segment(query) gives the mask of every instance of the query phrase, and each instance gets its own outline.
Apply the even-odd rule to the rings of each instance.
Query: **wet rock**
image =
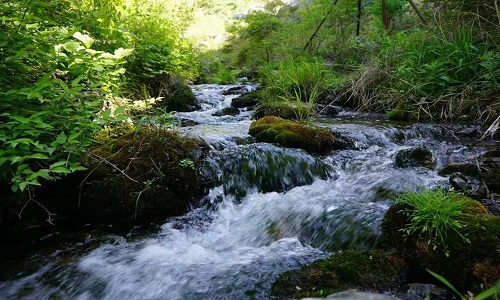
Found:
[[[259,142],[276,143],[284,147],[291,148],[300,148],[312,153],[325,153],[334,149],[338,149],[342,147],[328,130],[321,128],[314,128],[290,121],[287,121],[281,118],[272,116],[268,116],[253,122],[250,127],[249,133]]]
[[[319,116],[327,117],[334,116],[339,114],[340,110],[338,107],[331,105],[326,105],[318,104],[316,108],[317,114]]]
[[[360,251],[347,250],[333,255],[325,259],[317,261],[298,270],[294,270],[282,273],[273,284],[271,291],[272,295],[280,298],[295,298],[315,296],[322,294],[328,294],[352,288],[364,290],[386,290],[395,287],[403,281],[404,262],[400,259],[378,250]]]
[[[479,170],[476,164],[461,164],[451,163],[446,166],[437,172],[441,176],[448,176],[454,173],[459,173],[463,174],[467,176],[475,177],[479,175]]]
[[[403,289],[406,290],[406,293],[401,293],[396,296],[400,297],[403,300],[422,300],[426,299],[441,300],[447,300],[453,297],[447,289],[438,287],[432,284],[412,283],[404,286],[403,285]]]
[[[181,119],[180,122],[180,126],[183,127],[189,127],[198,125],[199,123],[195,121],[187,119]]]
[[[260,101],[262,97],[262,92],[261,90],[257,90],[255,91],[249,92],[242,96],[236,98],[232,100],[231,105],[232,107],[241,108],[246,108],[244,107],[252,108],[257,105]]]
[[[238,115],[240,112],[241,111],[237,108],[233,107],[226,107],[212,114],[212,116],[223,116],[227,115],[234,116]]]
[[[256,99],[252,99],[244,96],[240,96],[232,100],[231,105],[233,107],[238,108],[253,107],[258,104],[259,101]]]
[[[463,174],[457,172],[452,174],[449,178],[449,182],[454,189],[460,192],[462,192],[471,197],[477,199],[483,199],[488,197],[488,191],[484,185],[479,179],[463,175]]]
[[[488,187],[491,192],[496,192],[496,193],[500,192],[500,148],[495,150],[489,151],[484,154],[480,157],[481,167],[483,171],[480,177],[485,183]]]
[[[379,294],[373,293],[364,292],[350,291],[343,291],[345,292],[341,292],[329,295],[325,298],[304,298],[301,300],[316,300],[327,299],[348,300],[396,300],[401,299],[388,295]]]
[[[224,95],[234,95],[243,94],[249,91],[247,89],[245,86],[236,86],[238,87],[234,87],[230,88],[222,93]]]
[[[430,169],[434,168],[433,158],[432,154],[428,149],[420,147],[415,148],[407,149],[398,152],[395,159],[395,163],[396,167],[400,168],[417,167],[425,167]]]

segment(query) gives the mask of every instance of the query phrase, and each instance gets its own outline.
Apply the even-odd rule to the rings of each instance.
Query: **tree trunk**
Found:
[[[387,5],[386,0],[381,0],[382,6],[382,19],[384,27],[387,31],[389,29],[389,25],[387,13]]]
[[[356,32],[356,36],[359,36],[360,32],[361,13],[362,9],[362,0],[358,0],[358,6],[357,23]]]

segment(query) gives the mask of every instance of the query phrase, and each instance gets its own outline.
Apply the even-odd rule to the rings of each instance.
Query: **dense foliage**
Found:
[[[197,72],[190,44],[182,35],[192,15],[188,7],[173,1],[159,2],[152,0],[136,3],[132,1],[65,0],[45,1],[38,0],[22,1],[8,1],[0,2],[0,176],[10,183],[14,191],[23,190],[30,186],[39,186],[44,181],[84,168],[78,164],[82,154],[94,141],[93,136],[103,125],[124,121],[127,107],[114,105],[116,99],[121,99],[120,104],[131,104],[135,99],[126,100],[125,96],[137,94],[142,85],[149,86],[150,79],[165,76],[176,76],[186,79],[193,79]]]
[[[500,22],[498,9],[492,1],[419,1],[387,0],[384,8],[381,1],[361,1],[361,11],[357,6],[357,1],[340,0],[336,1],[315,0],[306,2],[287,0],[288,5],[280,1],[270,2],[264,11],[253,12],[230,30],[232,34],[222,53],[235,69],[263,71],[259,76],[266,80],[270,69],[278,73],[284,64],[295,64],[294,57],[306,57],[311,61],[322,61],[330,74],[323,88],[347,100],[358,109],[374,111],[389,111],[399,104],[416,118],[425,117],[451,119],[459,117],[477,121],[490,122],[496,118],[500,110],[499,92],[500,80],[500,58],[499,53]]]

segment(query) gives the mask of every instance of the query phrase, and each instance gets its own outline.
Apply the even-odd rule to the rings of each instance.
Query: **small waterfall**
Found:
[[[331,167],[322,161],[313,157],[302,150],[294,149],[286,149],[267,144],[252,144],[232,147],[223,150],[214,152],[210,157],[205,172],[212,174],[211,178],[217,178],[216,183],[222,185],[226,194],[233,194],[240,198],[244,197],[248,191],[256,190],[260,192],[282,192],[287,191],[294,187],[313,183],[315,178],[328,179],[331,175]]]

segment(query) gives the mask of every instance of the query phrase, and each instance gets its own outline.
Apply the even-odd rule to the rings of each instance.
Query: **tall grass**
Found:
[[[270,103],[280,102],[284,101],[296,108],[297,116],[298,121],[307,121],[313,117],[314,105],[327,90],[329,85],[327,77],[327,73],[322,61],[318,60],[294,59],[277,63],[269,63],[262,66],[259,71],[261,82],[265,87],[264,96],[264,101]]]
[[[401,230],[408,236],[417,235],[435,249],[439,247],[446,251],[449,234],[455,233],[466,242],[470,241],[462,234],[462,230],[467,224],[464,218],[468,215],[464,212],[467,208],[467,203],[463,196],[457,193],[451,192],[446,192],[441,189],[436,190],[426,190],[421,193],[409,192],[401,195],[398,202],[412,207],[405,212],[409,218],[410,223]]]

